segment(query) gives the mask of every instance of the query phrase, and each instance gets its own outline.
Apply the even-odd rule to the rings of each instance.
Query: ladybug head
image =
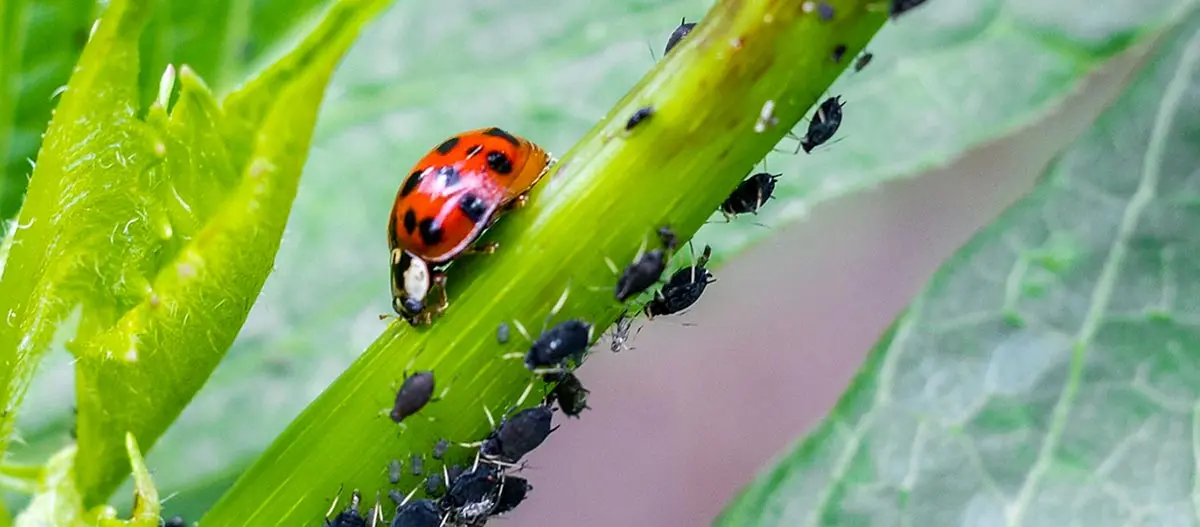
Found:
[[[431,289],[432,277],[428,264],[422,259],[413,256],[404,251],[398,251],[392,268],[393,290],[393,309],[414,326],[418,316],[426,310],[425,299]]]

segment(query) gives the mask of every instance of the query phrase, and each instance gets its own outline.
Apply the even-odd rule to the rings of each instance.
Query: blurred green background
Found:
[[[839,142],[805,155],[772,154],[766,166],[784,174],[777,196],[756,221],[709,225],[698,238],[728,259],[755,240],[769,240],[716,272],[719,281],[687,316],[648,323],[625,353],[597,355],[580,376],[593,391],[590,412],[567,424],[530,458],[533,498],[510,517],[519,525],[697,525],[707,523],[757,470],[825,413],[878,336],[947,254],[1026,190],[1052,154],[1081,131],[1122,86],[1149,38],[1191,1],[1111,2],[1104,10],[1083,2],[935,0],[882,32],[869,48],[876,56],[866,71],[845,76],[832,90],[848,102]],[[277,434],[384,329],[377,315],[388,311],[384,227],[392,196],[406,168],[432,145],[458,130],[500,125],[561,154],[589,129],[649,68],[681,16],[696,21],[709,6],[707,1],[416,1],[399,0],[356,44],[331,85],[277,266],[233,349],[195,400],[146,458],[170,512],[196,519]],[[197,4],[160,0],[159,18],[146,40],[146,85],[153,85],[167,60],[194,65],[220,91],[225,91],[283,48],[321,8],[319,2],[232,1]],[[28,46],[19,75],[10,74],[11,148],[0,197],[10,216],[43,115],[94,13],[73,2],[25,2]],[[14,459],[35,462],[69,442],[72,399],[70,357],[59,347],[40,372],[22,410]]]

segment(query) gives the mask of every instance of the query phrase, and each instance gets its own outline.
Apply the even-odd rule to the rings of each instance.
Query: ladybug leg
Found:
[[[523,193],[512,200],[503,207],[503,211],[509,211],[519,209],[525,206],[529,202],[529,197],[527,193]]]
[[[439,303],[431,308],[429,315],[440,315],[449,307],[449,303],[446,288],[446,278],[445,274],[439,272],[435,272],[432,277],[432,281],[437,291],[440,298]]]
[[[459,254],[466,255],[471,255],[492,254],[499,248],[500,244],[497,242],[487,242],[466,249]]]

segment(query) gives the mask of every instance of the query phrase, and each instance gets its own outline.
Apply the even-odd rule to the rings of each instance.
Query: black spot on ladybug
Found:
[[[834,49],[831,55],[832,60],[835,62],[840,62],[844,56],[848,48],[843,44],[838,44]]]
[[[547,406],[539,406],[523,410],[505,420],[490,434],[481,447],[481,455],[491,458],[496,458],[507,463],[516,463],[521,458],[542,444],[547,437],[555,430],[551,427],[553,411]]]
[[[466,157],[468,158],[472,157],[482,151],[482,145],[472,145],[466,152]]]
[[[432,398],[435,386],[434,377],[432,371],[420,371],[406,378],[397,392],[393,409],[389,413],[393,421],[400,423],[406,418],[420,411]]]
[[[403,225],[406,232],[411,236],[416,228],[416,218],[415,211],[411,208],[406,211],[403,220]]]
[[[472,193],[468,193],[463,195],[459,202],[459,210],[473,223],[478,223],[482,221],[487,212],[487,206],[485,202],[476,195]]]
[[[830,21],[833,19],[835,12],[833,6],[823,1],[818,3],[817,8],[818,15],[822,21]]]
[[[508,156],[502,152],[496,151],[489,151],[486,158],[489,168],[503,175],[506,175],[511,173],[513,169],[512,162]]]
[[[870,63],[873,58],[873,54],[869,52],[865,52],[857,58],[854,64],[854,69],[856,73],[862,70]]]
[[[892,0],[890,8],[890,16],[894,18],[912,9],[917,7],[925,2],[925,0]]]
[[[440,227],[434,225],[434,218],[425,218],[420,221],[418,227],[419,235],[423,243],[429,246],[435,246],[441,242],[444,234]]]
[[[842,120],[843,115],[842,108],[845,104],[839,100],[841,96],[835,96],[827,99],[821,103],[809,124],[806,135],[801,140],[801,146],[806,153],[810,153],[814,149],[831,139],[838,129]]]
[[[449,154],[456,147],[461,140],[457,137],[453,137],[448,139],[438,146],[436,149],[437,152],[443,155]]]
[[[461,176],[458,170],[451,166],[441,166],[437,173],[437,177],[444,189],[445,188],[452,188],[458,185],[461,179]]]
[[[631,130],[644,121],[649,119],[653,115],[654,111],[652,107],[641,107],[630,117],[625,126],[626,131]]]
[[[417,170],[410,174],[410,175],[405,181],[400,191],[400,197],[405,197],[415,190],[419,184],[425,170]]]
[[[686,23],[686,18],[682,18],[679,26],[674,29],[669,38],[664,51],[664,54],[668,53],[685,37],[693,30],[697,23]]]
[[[520,146],[520,141],[516,137],[501,129],[496,127],[485,130],[484,134],[490,136],[497,137],[505,140],[514,146]]]

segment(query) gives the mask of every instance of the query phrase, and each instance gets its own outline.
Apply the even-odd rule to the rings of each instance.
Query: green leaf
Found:
[[[328,78],[361,27],[387,3],[382,0],[342,0],[301,46],[219,105],[198,76],[185,66],[179,74],[180,95],[169,116],[164,104],[174,85],[174,70],[169,70],[145,121],[137,117],[138,38],[149,13],[144,3],[112,1],[82,57],[50,126],[0,285],[0,313],[8,313],[8,324],[0,325],[0,355],[16,368],[0,371],[1,403],[11,416],[56,327],[72,307],[82,305],[82,320],[69,347],[75,356],[79,449],[77,472],[85,505],[101,502],[128,473],[124,436],[129,430],[146,446],[152,445],[202,385],[227,350],[270,272],[308,150],[312,130]],[[0,421],[6,439],[13,419]]]
[[[1195,11],[1160,46],[1121,98],[1049,169],[1035,190],[957,252],[880,342],[846,394],[821,426],[766,471],[726,510],[718,525],[1094,525],[1190,525],[1196,522],[1197,441],[1200,434],[1200,240],[1194,227],[1200,219],[1200,154],[1195,142],[1200,123],[1200,11]]]
[[[0,223],[15,216],[21,204],[31,169],[30,164],[39,146],[55,100],[55,90],[65,84],[86,41],[93,18],[93,2],[82,0],[5,0],[0,6]],[[0,239],[7,238],[6,233],[0,231]]]
[[[430,327],[415,329],[395,320],[365,353],[284,431],[201,520],[201,525],[314,524],[322,517],[339,485],[370,495],[389,488],[385,467],[392,458],[427,452],[439,437],[464,443],[482,438],[490,428],[484,408],[502,415],[528,389],[527,405],[542,397],[542,388],[521,360],[503,359],[508,352],[522,356],[530,342],[516,337],[502,344],[495,339],[497,325],[519,321],[535,332],[558,305],[553,321],[575,318],[593,322],[598,330],[611,325],[623,308],[613,297],[614,277],[604,258],[629,263],[660,226],[670,225],[683,241],[691,237],[748,171],[783,135],[845,66],[828,60],[828,52],[841,41],[853,52],[861,48],[886,20],[886,13],[866,10],[866,0],[829,0],[844,16],[828,23],[790,3],[771,0],[725,0],[717,3],[690,36],[619,102],[607,118],[568,152],[531,194],[528,205],[490,228],[489,238],[501,244],[495,255],[455,261],[449,275],[450,309]],[[413,370],[433,370],[439,399],[399,427],[385,416],[396,391],[389,385]],[[781,127],[762,134],[752,132],[764,100],[775,100]],[[631,131],[626,129],[627,118],[646,105],[655,109],[651,118]],[[451,447],[446,463],[470,464],[476,451]],[[722,94],[721,104],[703,104],[715,89]],[[407,475],[400,488],[412,488],[418,477]],[[432,461],[425,462],[427,471],[440,468]],[[779,62],[795,67],[772,68]],[[711,147],[695,151],[693,144]]]
[[[74,469],[77,452],[74,446],[69,446],[52,456],[40,473],[36,494],[29,507],[24,510],[15,522],[18,527],[42,527],[48,525],[63,527],[159,527],[161,519],[161,507],[156,489],[133,435],[128,433],[125,439],[126,453],[130,462],[136,487],[133,511],[129,520],[120,520],[112,507],[102,505],[89,510],[84,509],[83,500],[76,486]]]

